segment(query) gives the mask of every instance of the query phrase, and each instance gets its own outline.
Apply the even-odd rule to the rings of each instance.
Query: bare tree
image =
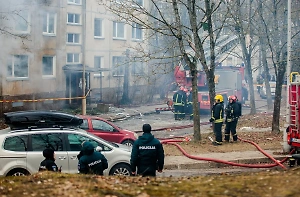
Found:
[[[221,5],[222,1],[208,0],[201,2],[194,0],[170,0],[164,1],[150,0],[148,5],[142,5],[136,1],[117,1],[110,1],[102,2],[107,8],[122,20],[129,24],[134,23],[138,23],[149,32],[154,32],[157,34],[167,37],[171,37],[176,40],[177,44],[176,45],[179,49],[181,56],[189,67],[192,76],[193,98],[194,130],[194,140],[201,140],[200,127],[200,121],[198,97],[197,78],[198,69],[197,68],[197,62],[200,62],[207,76],[211,106],[214,102],[215,90],[214,76],[215,66],[215,34],[216,28],[213,19],[213,15]],[[205,52],[205,46],[209,46],[210,53],[206,57]],[[207,31],[203,31],[203,25],[207,26]],[[191,48],[195,52],[191,53]]]

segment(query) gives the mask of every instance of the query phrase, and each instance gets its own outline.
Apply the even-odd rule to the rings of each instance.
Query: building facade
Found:
[[[5,4],[1,9],[9,10],[11,14],[7,14],[7,20],[0,20],[1,27],[6,27],[12,35],[6,34],[1,35],[0,39],[3,47],[0,51],[1,71],[1,112],[30,109],[58,109],[67,104],[80,104],[83,96],[87,95],[88,101],[118,103],[124,91],[129,91],[133,89],[138,92],[145,91],[147,66],[144,62],[134,58],[134,50],[135,46],[145,47],[144,32],[138,24],[128,24],[124,21],[120,21],[95,0],[65,0],[53,1],[49,0],[41,1],[25,1],[21,2],[15,0]],[[128,90],[123,88],[124,80],[126,73],[129,86]],[[143,0],[138,2],[143,4]],[[134,90],[131,95],[133,98]]]

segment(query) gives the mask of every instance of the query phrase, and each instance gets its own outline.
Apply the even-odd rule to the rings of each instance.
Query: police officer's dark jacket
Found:
[[[137,167],[138,169],[137,174],[151,173],[155,174],[156,170],[162,170],[164,165],[164,151],[162,145],[158,139],[154,138],[154,136],[150,133],[143,133],[143,135],[141,136],[134,142],[131,155],[131,167],[133,172],[135,172]]]
[[[54,160],[54,159],[47,158],[40,163],[39,171],[52,171],[57,172],[58,170],[58,168]]]
[[[43,156],[46,158],[40,163],[39,170],[40,171],[53,171],[55,172],[59,170],[55,162],[54,155],[54,150],[49,148],[48,148],[44,150],[43,151]]]
[[[94,146],[89,142],[84,142],[83,145],[81,152],[82,152],[82,155],[79,160],[78,167],[79,172],[87,174],[87,173],[94,174],[103,175],[103,171],[108,168],[108,166],[107,159],[99,152],[94,151]]]

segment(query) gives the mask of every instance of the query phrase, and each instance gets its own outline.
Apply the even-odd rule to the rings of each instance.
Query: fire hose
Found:
[[[164,144],[170,144],[175,146],[187,157],[191,159],[198,160],[208,161],[226,164],[234,166],[242,167],[255,168],[270,168],[274,167],[278,165],[282,167],[283,169],[287,169],[281,164],[287,161],[288,157],[285,158],[280,161],[276,160],[275,158],[268,154],[264,151],[256,144],[253,142],[252,142],[238,138],[242,141],[248,142],[253,144],[254,145],[265,155],[274,161],[276,162],[273,164],[244,164],[232,162],[224,160],[209,158],[202,157],[190,155],[178,144],[175,142],[183,142],[188,140],[185,137],[184,140],[180,140],[172,139],[161,140],[161,143]],[[293,150],[288,154],[291,154],[295,151]]]
[[[224,160],[194,156],[189,154],[178,144],[176,143],[179,142],[190,141],[190,139],[186,137],[182,137],[180,136],[178,137],[166,138],[160,139],[162,144],[168,144],[176,146],[185,156],[191,159],[198,160],[208,161],[226,164],[234,166],[244,167],[253,168],[271,168],[276,166],[280,166],[281,168],[286,169],[286,167],[282,164],[287,161],[290,158],[288,157],[285,158],[280,161],[277,160],[272,156],[266,152],[261,148],[254,142],[240,138],[241,137],[237,138],[241,141],[249,143],[253,145],[263,154],[270,159],[276,163],[270,164],[244,164],[232,162]],[[193,127],[193,123],[189,125],[179,126],[164,128],[154,129],[151,131],[156,131],[182,129],[192,127]],[[200,123],[200,125],[204,125],[211,124],[208,122],[202,122],[204,123]],[[295,152],[294,148],[289,154],[290,155]],[[183,138],[181,139],[175,139],[177,138]]]

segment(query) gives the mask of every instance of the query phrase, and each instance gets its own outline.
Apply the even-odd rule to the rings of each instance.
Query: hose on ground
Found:
[[[189,154],[178,144],[175,142],[180,142],[187,141],[186,137],[184,140],[173,140],[171,139],[161,140],[162,145],[163,144],[170,144],[175,146],[187,157],[191,159],[198,160],[208,161],[226,164],[234,166],[252,168],[271,168],[279,165],[285,169],[287,169],[281,164],[288,160],[288,157],[285,158],[280,161],[278,161],[271,156],[267,154],[269,158],[271,157],[273,161],[276,160],[276,163],[272,164],[245,164],[232,162],[224,160],[217,159],[211,158],[207,158],[203,157],[195,156]],[[292,154],[295,150],[293,150],[288,154]],[[261,150],[263,149],[259,148],[257,149]],[[257,147],[259,146],[256,143]],[[245,141],[247,140],[243,140],[241,141]],[[265,153],[263,154],[267,155]],[[264,152],[266,151],[262,151]]]

